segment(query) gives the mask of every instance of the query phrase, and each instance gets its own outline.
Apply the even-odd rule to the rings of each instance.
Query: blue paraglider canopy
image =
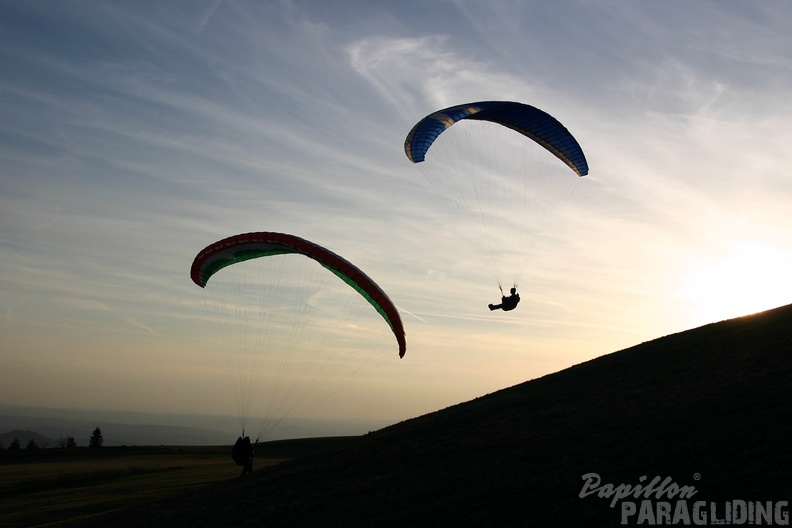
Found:
[[[429,115],[416,124],[408,135],[404,146],[407,157],[415,163],[422,162],[431,146],[440,134],[455,123],[464,119],[490,121],[512,129],[534,140],[560,159],[581,177],[588,173],[587,161],[579,144],[569,131],[555,118],[543,111],[529,105],[513,102],[488,101],[459,105],[440,110]]]

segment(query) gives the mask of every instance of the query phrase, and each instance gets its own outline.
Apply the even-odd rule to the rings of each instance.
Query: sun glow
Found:
[[[688,278],[683,284],[681,295],[687,304],[687,312],[694,314],[698,322],[707,323],[746,315],[792,303],[792,251],[772,247],[756,243],[742,243],[732,247],[721,255],[704,258],[692,269]]]

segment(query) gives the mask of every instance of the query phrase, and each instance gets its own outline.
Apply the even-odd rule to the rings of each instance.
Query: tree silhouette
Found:
[[[31,450],[39,449],[38,448],[38,446],[33,438],[31,438],[26,447],[26,449]]]
[[[20,443],[18,439],[19,438],[14,438],[9,447],[9,450],[17,450],[21,449]]]
[[[103,440],[101,428],[97,427],[93,432],[89,440],[89,448],[101,448],[103,444]]]
[[[72,448],[76,447],[76,442],[73,436],[66,436],[64,437],[59,437],[57,441],[56,440],[56,445],[61,448]]]

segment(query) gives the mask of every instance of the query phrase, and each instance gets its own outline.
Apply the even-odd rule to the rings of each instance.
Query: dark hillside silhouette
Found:
[[[761,313],[713,324],[644,343],[486,396],[349,440],[328,450],[210,487],[185,498],[127,512],[113,521],[116,526],[164,525],[171,526],[482,526],[618,526],[621,507],[595,495],[579,498],[585,473],[599,473],[603,483],[636,485],[641,476],[671,478],[680,486],[695,486],[698,501],[755,501],[789,500],[792,441],[792,305]]]

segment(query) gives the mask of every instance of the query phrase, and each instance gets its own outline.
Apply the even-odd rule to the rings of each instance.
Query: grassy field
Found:
[[[33,527],[78,525],[99,519],[108,513],[124,508],[185,495],[210,484],[238,478],[241,470],[230,459],[231,446],[185,447],[104,447],[98,450],[84,448],[70,449],[42,449],[35,451],[0,452],[0,527]],[[253,470],[258,470],[343,440],[339,439],[308,439],[267,443],[257,451],[266,453],[257,457]]]

